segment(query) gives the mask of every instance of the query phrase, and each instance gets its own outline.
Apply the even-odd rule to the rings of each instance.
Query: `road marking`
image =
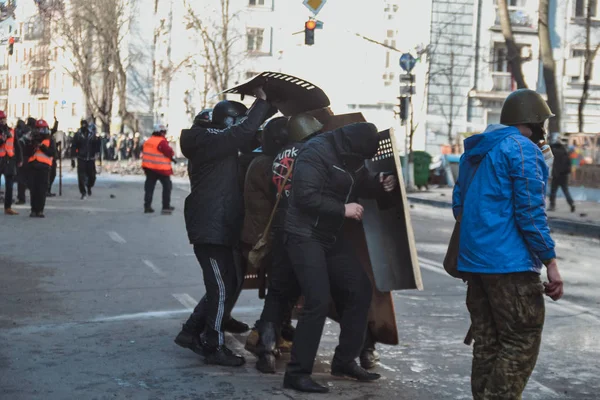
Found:
[[[550,388],[533,379],[530,378],[529,381],[532,384],[537,387],[538,390],[546,395],[549,395],[553,397],[559,397],[559,395],[557,392]]]
[[[165,275],[165,273],[159,268],[155,265],[149,260],[145,260],[144,258],[143,263],[147,266],[154,272],[158,275],[162,277],[166,276]]]
[[[126,314],[108,317],[99,317],[92,320],[89,322],[113,322],[117,321],[138,320],[156,318],[163,318],[175,315],[184,314],[188,314],[190,310],[187,309],[183,310],[178,310],[156,311],[138,313]]]
[[[569,314],[573,316],[593,322],[600,323],[600,316],[591,309],[584,306],[581,306],[566,300],[558,300],[558,302],[554,302],[547,298],[546,304],[550,307],[555,309],[561,312]]]
[[[450,277],[445,270],[441,267],[430,265],[420,260],[419,264],[421,268],[423,268],[428,270],[445,276]]]
[[[187,293],[184,293],[180,294],[172,294],[173,297],[179,301],[182,305],[188,309],[194,309],[198,303],[198,301],[196,300],[188,294]]]
[[[127,243],[125,239],[116,232],[114,231],[112,231],[107,232],[107,233],[112,240],[118,243],[123,244]]]
[[[428,264],[432,266],[436,266],[440,265],[443,270],[443,264],[442,266],[441,262],[432,260],[421,256],[418,256],[419,260]]]

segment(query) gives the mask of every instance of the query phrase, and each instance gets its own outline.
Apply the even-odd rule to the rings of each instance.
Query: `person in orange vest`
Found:
[[[157,181],[160,181],[163,189],[162,204],[162,214],[168,215],[172,213],[175,208],[170,205],[172,185],[170,177],[173,173],[171,163],[174,162],[174,152],[165,137],[167,129],[164,125],[156,124],[152,136],[144,142],[142,153],[142,166],[146,176],[145,186],[144,213],[153,213],[152,204],[153,194]]]
[[[17,174],[17,168],[22,166],[23,161],[21,145],[19,140],[15,140],[15,133],[7,125],[5,112],[0,110],[0,176],[4,175],[5,186],[4,211],[6,215],[18,215],[18,213],[12,209],[14,179]]]
[[[44,218],[44,210],[49,180],[49,175],[55,154],[55,150],[51,144],[50,137],[50,130],[46,121],[42,119],[36,121],[32,137],[32,156],[28,159],[30,169],[29,184],[31,199],[31,212],[30,217],[35,218]]]

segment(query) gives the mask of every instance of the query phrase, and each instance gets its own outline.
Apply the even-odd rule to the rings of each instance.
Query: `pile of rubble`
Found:
[[[144,172],[141,166],[141,160],[128,160],[126,161],[115,161],[103,162],[101,168],[99,167],[102,171],[102,173],[108,174],[125,175],[143,175]],[[174,176],[183,177],[187,177],[187,165],[185,161],[180,161],[176,164],[172,164],[173,168]]]

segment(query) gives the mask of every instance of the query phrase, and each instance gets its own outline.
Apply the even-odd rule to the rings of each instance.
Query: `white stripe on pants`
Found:
[[[211,263],[219,289],[219,295],[217,315],[215,319],[215,325],[214,329],[218,332],[218,338],[219,346],[222,346],[224,342],[224,337],[222,329],[222,321],[224,316],[225,302],[225,296],[226,296],[224,283],[221,276],[220,271],[218,264],[216,260],[212,258],[209,259]]]

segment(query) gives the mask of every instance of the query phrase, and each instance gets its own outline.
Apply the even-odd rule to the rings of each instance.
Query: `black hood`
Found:
[[[333,132],[333,136],[337,153],[346,161],[362,161],[373,158],[377,153],[379,146],[379,136],[378,131],[375,125],[371,123],[354,123],[338,129]]]

